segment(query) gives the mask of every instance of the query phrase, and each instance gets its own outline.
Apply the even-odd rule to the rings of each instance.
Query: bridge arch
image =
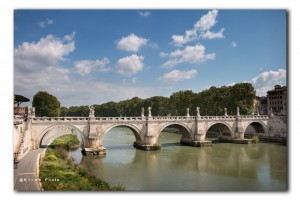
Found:
[[[233,137],[234,139],[234,132],[231,127],[227,122],[215,122],[209,125],[207,129],[205,135],[205,139],[208,135],[209,130],[213,129],[218,130],[218,131],[221,135],[223,137],[232,139]]]
[[[264,122],[263,122],[259,120],[251,120],[253,121],[249,121],[245,126],[245,135],[256,135],[267,134],[267,127]]]
[[[141,135],[141,130],[137,127],[133,125],[129,124],[116,124],[112,125],[106,128],[103,134],[104,138],[106,134],[112,129],[116,127],[126,127],[130,129],[133,133],[136,139],[136,142],[142,142]]]
[[[77,131],[80,135],[81,139],[81,143],[83,143],[85,141],[85,137],[83,132],[77,127],[75,125],[69,124],[53,124],[55,125],[51,125],[44,129],[39,136],[36,142],[37,145],[38,143],[38,148],[42,147],[50,144],[43,144],[43,140],[48,136],[50,130],[61,127],[68,128],[72,130],[72,129]],[[53,139],[48,142],[50,142],[54,139],[61,136],[66,134],[70,134],[71,132],[69,133],[62,133],[64,134],[59,133],[52,138]]]
[[[179,128],[180,133],[182,134],[182,138],[189,139],[193,139],[192,131],[186,124],[178,122],[169,122],[171,123],[167,123],[162,126],[161,127],[159,131],[158,137],[160,135],[163,130],[169,126],[175,126],[178,130]]]

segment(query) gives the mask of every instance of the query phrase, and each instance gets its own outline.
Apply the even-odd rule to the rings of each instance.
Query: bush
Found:
[[[251,138],[254,143],[258,143],[259,141],[259,137],[258,136],[254,136]]]
[[[52,142],[51,147],[47,148],[45,155],[41,162],[40,167],[40,171],[39,176],[42,181],[42,186],[45,191],[55,191],[59,190],[70,191],[97,191],[120,190],[124,190],[125,188],[119,184],[115,187],[109,186],[108,183],[89,174],[87,170],[74,164],[74,158],[68,158],[68,150],[71,144],[75,144],[74,140],[70,137],[61,136]],[[46,181],[45,178],[52,179],[57,179],[60,181]]]
[[[54,155],[50,155],[46,157],[45,160],[49,161],[53,161],[57,160],[57,157]]]
[[[68,152],[67,149],[61,146],[55,148],[55,153],[56,157],[60,158],[65,160],[65,158],[66,160],[68,156]]]
[[[157,144],[154,145],[154,150],[160,150],[161,149],[161,145],[157,143]]]

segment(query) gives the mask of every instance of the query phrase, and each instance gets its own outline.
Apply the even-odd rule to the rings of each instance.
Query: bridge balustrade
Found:
[[[153,120],[161,121],[168,120],[187,120],[196,119],[196,117],[194,116],[154,116],[150,118]]]
[[[90,120],[97,121],[116,122],[121,121],[145,121],[146,119],[156,121],[168,121],[173,120],[171,121],[182,120],[194,120],[198,119],[205,120],[231,120],[236,119],[236,115],[233,115],[229,116],[178,116],[163,116],[141,117],[97,117],[93,118],[85,117],[38,117],[30,118],[34,121],[37,122],[42,121],[40,122],[51,121],[86,121]],[[269,119],[268,115],[240,115],[239,118],[244,119]],[[14,124],[21,123],[24,121],[20,119],[14,119]]]
[[[203,120],[216,120],[220,119],[224,120],[225,119],[234,119],[237,117],[235,116],[200,116],[199,118]]]
[[[268,115],[242,115],[238,117],[241,117],[239,118],[248,119],[268,119],[269,118]]]
[[[112,122],[121,121],[140,121],[144,119],[141,117],[97,117],[95,118],[94,119],[94,120],[99,121],[114,121]]]

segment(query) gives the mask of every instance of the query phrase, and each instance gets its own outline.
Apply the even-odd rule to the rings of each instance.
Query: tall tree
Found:
[[[179,91],[174,93],[170,96],[169,103],[168,108],[169,106],[169,111],[171,115],[185,116],[187,114],[186,109],[189,108],[191,112],[190,114],[194,114],[194,112],[192,108],[194,107],[193,105],[194,99],[196,96],[197,95],[190,90],[186,90],[184,91]]]
[[[35,107],[36,116],[41,116],[41,117],[45,116],[52,117],[56,117],[60,116],[60,111],[61,113],[60,107],[60,103],[56,97],[44,91],[39,91],[38,93],[34,95],[33,99],[32,106]]]
[[[18,107],[19,107],[21,103],[25,102],[29,102],[30,100],[28,98],[21,95],[15,94],[14,97],[14,102],[17,106]]]

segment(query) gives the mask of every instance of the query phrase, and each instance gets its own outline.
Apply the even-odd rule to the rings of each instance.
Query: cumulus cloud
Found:
[[[211,39],[220,38],[224,38],[224,37],[223,33],[225,29],[223,27],[220,31],[216,32],[207,31],[201,34],[201,37],[205,39]]]
[[[202,38],[203,39],[209,39],[224,38],[224,28],[216,32],[214,32],[210,30],[217,22],[216,17],[217,19],[218,14],[218,10],[211,10],[213,11],[209,11],[206,15],[201,16],[201,18],[195,23],[193,28],[189,30],[185,31],[185,35],[172,35],[172,43],[176,46],[181,46],[189,42],[191,42]]]
[[[44,28],[48,25],[50,25],[54,24],[54,20],[52,19],[45,19],[47,20],[40,21],[37,23],[39,27]]]
[[[72,32],[71,34],[67,35],[64,36],[64,40],[67,41],[73,41],[75,39],[76,33],[77,32]]]
[[[117,43],[117,48],[121,50],[134,52],[138,52],[143,45],[147,45],[147,44],[149,40],[135,35],[136,34],[132,33],[131,34],[125,37],[122,37]]]
[[[266,96],[266,92],[269,90],[273,89],[275,84],[276,86],[277,84],[282,85],[286,85],[286,70],[284,69],[278,69],[277,71],[269,70],[271,71],[266,71],[255,77],[250,80],[249,82],[252,83],[255,89],[258,96]]]
[[[138,56],[135,54],[133,54],[133,55],[125,57],[122,58],[117,61],[115,69],[118,73],[124,76],[130,77],[131,75],[135,74],[143,69],[144,66],[143,61],[144,57],[142,56]]]
[[[198,63],[203,62],[206,60],[214,60],[216,55],[214,54],[216,53],[205,54],[205,48],[204,46],[200,44],[196,44],[195,46],[186,46],[185,49],[181,50],[176,50],[168,54],[166,53],[161,52],[161,56],[165,57],[167,56],[172,57],[162,65],[165,68],[170,68],[175,66],[180,63]]]
[[[57,65],[59,61],[63,61],[66,60],[66,56],[75,50],[75,44],[74,40],[67,40],[58,38],[52,35],[47,35],[46,37],[42,38],[37,42],[24,42],[17,47],[14,51],[14,61],[15,69],[21,71],[30,71],[39,70],[51,66]],[[64,37],[70,37],[69,35]]]
[[[14,49],[14,82],[15,92],[26,95],[30,97],[39,91],[48,91],[59,90],[60,87],[55,87],[54,84],[60,84],[64,85],[68,83],[70,79],[71,70],[59,66],[59,62],[67,60],[66,56],[75,50],[75,44],[71,36],[71,35],[67,35],[64,37],[70,37],[70,40],[63,39],[56,37],[52,35],[48,35],[42,38],[36,42],[25,42],[21,43],[18,47]]]
[[[91,73],[92,71],[97,70],[95,71],[106,72],[111,71],[111,68],[107,66],[110,62],[108,58],[106,57],[105,57],[101,60],[84,60],[78,61],[74,63],[74,68],[76,72],[82,75],[86,75]]]
[[[159,77],[159,80],[164,83],[166,84],[170,84],[185,80],[191,79],[196,76],[197,72],[197,70],[193,69],[192,70],[186,71],[174,70],[166,74],[165,74],[161,77]]]
[[[149,11],[138,11],[138,14],[143,17],[147,17],[151,15],[151,12]]]

